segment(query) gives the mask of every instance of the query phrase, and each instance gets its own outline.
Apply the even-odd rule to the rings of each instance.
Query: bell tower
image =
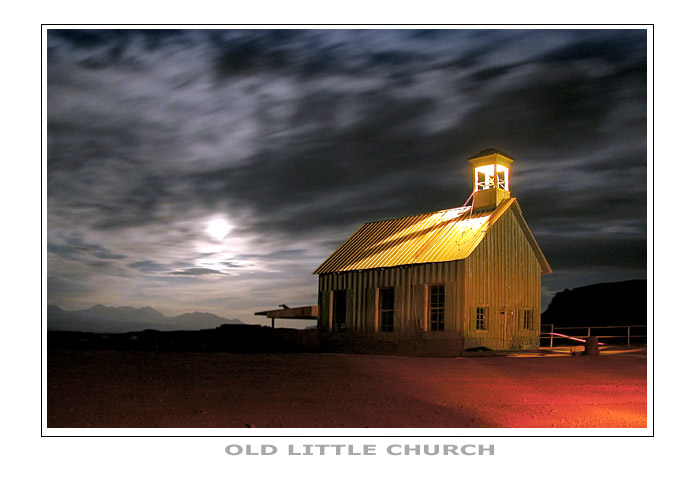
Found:
[[[495,148],[488,148],[472,156],[468,159],[471,163],[473,183],[472,203],[474,211],[494,210],[502,201],[510,198],[510,165],[515,159]]]

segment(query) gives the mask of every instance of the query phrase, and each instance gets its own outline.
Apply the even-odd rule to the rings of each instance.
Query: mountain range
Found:
[[[241,320],[221,317],[211,313],[193,312],[170,317],[164,315],[152,307],[112,307],[101,305],[96,305],[88,309],[82,310],[66,311],[54,305],[49,305],[47,309],[48,331],[65,331],[107,333],[122,333],[140,331],[150,329],[162,331],[191,330],[213,329],[223,324],[243,324]]]
[[[604,326],[627,325],[647,325],[647,279],[617,282],[600,283],[557,292],[546,311],[542,315],[542,324],[553,324],[557,326]]]

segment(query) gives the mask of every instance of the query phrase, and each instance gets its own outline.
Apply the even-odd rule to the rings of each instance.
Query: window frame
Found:
[[[427,321],[428,331],[445,331],[446,293],[445,283],[427,284],[426,302],[427,310]],[[441,297],[441,301],[434,305],[433,300],[433,289],[441,290],[441,293],[434,295],[439,298]],[[434,321],[434,312],[436,316]]]
[[[532,308],[526,308],[522,310],[523,315],[523,319],[522,324],[523,330],[534,330],[534,312]]]
[[[489,310],[488,306],[484,305],[476,305],[474,311],[475,311],[474,322],[475,330],[480,331],[487,331],[489,326],[488,317]]]
[[[331,331],[343,333],[347,330],[347,289],[340,289],[338,290],[333,290],[331,296]],[[345,297],[344,298],[342,306],[343,318],[343,323],[337,321],[339,300],[339,296]]]
[[[377,331],[382,332],[394,332],[395,310],[396,299],[394,287],[381,287],[377,289]],[[391,296],[391,301],[390,308],[384,308],[388,305],[385,301],[385,295],[390,292]],[[390,317],[390,321],[384,322],[386,315]]]

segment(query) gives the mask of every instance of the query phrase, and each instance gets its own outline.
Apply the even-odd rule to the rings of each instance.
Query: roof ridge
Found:
[[[460,207],[456,207],[438,210],[430,212],[425,212],[408,215],[395,217],[391,217],[386,219],[379,219],[377,220],[364,222],[363,225],[372,224],[376,223],[409,218],[424,215],[434,215],[443,212],[447,212],[453,210],[467,210],[471,207],[458,206]]]

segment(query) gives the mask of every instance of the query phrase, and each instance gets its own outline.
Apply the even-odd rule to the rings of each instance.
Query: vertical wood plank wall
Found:
[[[490,229],[481,243],[468,258],[464,260],[319,275],[319,329],[324,332],[331,332],[332,290],[347,290],[347,334],[394,341],[463,338],[465,348],[482,346],[499,349],[538,347],[539,341],[540,313],[540,265],[512,212],[508,211]],[[437,332],[428,331],[429,321],[427,314],[427,284],[445,284],[445,330]],[[376,318],[377,290],[383,287],[394,287],[395,301],[394,332],[379,332]],[[513,338],[504,342],[498,330],[498,312],[500,308],[513,309]],[[476,306],[488,307],[488,329],[480,332],[475,329],[474,311]],[[523,330],[522,309],[532,309],[532,330]]]
[[[464,325],[466,336],[465,347],[487,346],[493,348],[536,348],[539,344],[541,289],[541,267],[514,214],[509,210],[489,231],[482,242],[466,260],[466,278],[464,282],[464,301],[471,306],[470,315]],[[510,345],[504,345],[499,331],[498,310],[502,308],[512,309],[514,314],[513,337]],[[484,306],[488,308],[488,328],[485,332],[476,330],[473,315],[475,306]],[[522,315],[523,309],[533,309],[532,329],[524,331]]]

